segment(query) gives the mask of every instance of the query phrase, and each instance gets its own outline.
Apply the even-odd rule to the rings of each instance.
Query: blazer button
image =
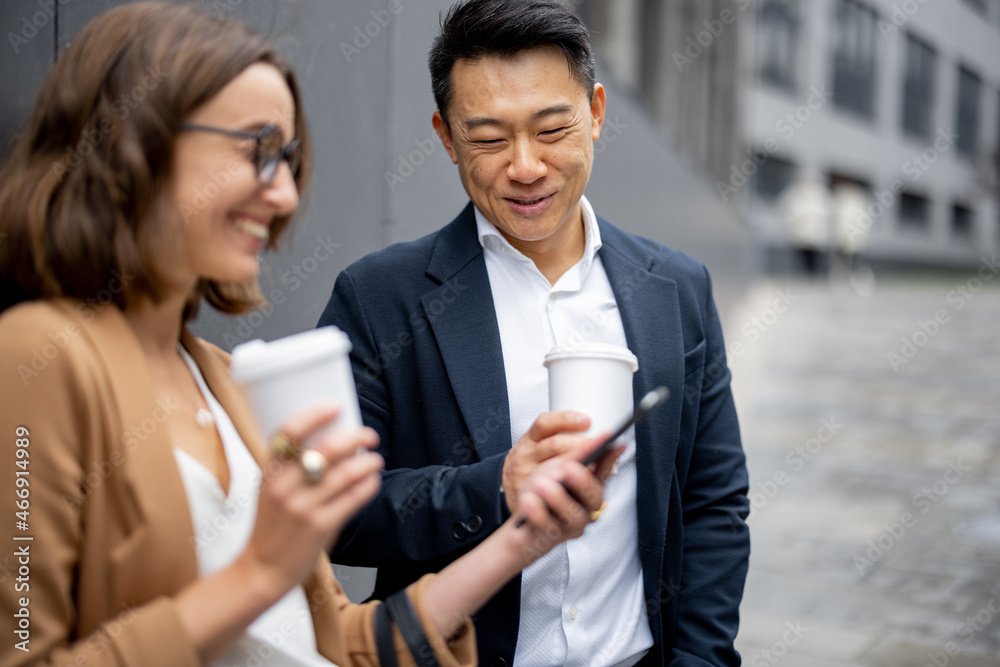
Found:
[[[483,522],[480,516],[474,515],[465,523],[465,527],[470,534],[476,534],[481,530],[483,526]]]
[[[456,540],[461,541],[465,539],[468,535],[468,531],[466,526],[461,523],[455,523],[453,526],[453,536]]]
[[[499,656],[492,659],[490,663],[490,667],[507,667],[507,662],[503,657],[499,657]]]

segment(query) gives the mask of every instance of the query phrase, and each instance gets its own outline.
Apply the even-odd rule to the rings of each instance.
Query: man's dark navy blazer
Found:
[[[508,401],[500,336],[485,262],[471,203],[450,225],[415,242],[395,245],[365,257],[341,273],[319,325],[335,324],[350,335],[355,376],[365,423],[378,430],[386,466],[380,494],[346,529],[332,555],[336,563],[379,567],[374,597],[382,598],[470,550],[509,516],[501,490],[501,469],[511,442]],[[747,476],[719,321],[706,268],[686,255],[626,233],[599,218],[602,247],[598,252],[616,297],[628,345],[640,361],[633,388],[636,398],[661,384],[671,388],[671,399],[636,428],[639,544],[647,611],[655,645],[642,664],[684,666],[739,665],[733,645],[749,555]],[[509,584],[475,616],[481,665],[512,665],[518,629],[520,579]]]

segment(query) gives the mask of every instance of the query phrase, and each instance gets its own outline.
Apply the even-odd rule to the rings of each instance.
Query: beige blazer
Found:
[[[200,664],[194,647],[183,631],[172,596],[198,576],[190,511],[165,424],[170,406],[158,405],[141,345],[118,308],[65,300],[24,303],[0,315],[0,566],[0,599],[5,628],[13,621],[16,634],[6,633],[0,645],[0,665],[49,665],[177,667]],[[375,604],[350,604],[323,556],[305,586],[321,653],[339,666],[378,664],[372,627]],[[206,382],[259,462],[263,457],[263,444],[243,392],[229,375],[227,354],[185,331],[181,340],[203,372]],[[425,577],[409,590],[441,665],[475,664],[475,642],[470,622],[460,639],[447,645],[437,637],[421,605]],[[413,664],[397,631],[397,647],[401,663]]]

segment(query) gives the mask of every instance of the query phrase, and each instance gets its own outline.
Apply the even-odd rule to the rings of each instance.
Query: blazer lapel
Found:
[[[633,390],[636,401],[659,385],[666,385],[671,392],[671,399],[636,427],[638,478],[637,482],[639,531],[640,541],[663,534],[666,524],[668,501],[680,428],[683,393],[684,352],[677,287],[675,282],[651,272],[655,263],[651,256],[637,251],[621,232],[601,220],[602,247],[599,253],[616,298],[629,348],[641,362],[633,380]],[[663,544],[642,544],[657,551],[662,550]]]
[[[510,449],[509,409],[499,330],[483,252],[477,236],[473,208],[471,202],[460,215],[439,233],[426,274],[439,285],[422,296],[421,302],[441,354],[450,383],[477,454],[481,460]]]

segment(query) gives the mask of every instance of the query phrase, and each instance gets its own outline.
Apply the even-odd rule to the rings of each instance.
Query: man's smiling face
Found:
[[[510,57],[491,56],[456,61],[452,73],[452,100],[447,112],[448,126],[437,112],[433,122],[453,162],[458,165],[461,181],[474,204],[511,244],[530,255],[573,242],[582,232],[580,199],[589,180],[593,159],[593,143],[599,136],[604,117],[605,97],[603,87],[596,84],[593,97],[573,76],[566,59],[557,47],[545,47],[520,52]]]

